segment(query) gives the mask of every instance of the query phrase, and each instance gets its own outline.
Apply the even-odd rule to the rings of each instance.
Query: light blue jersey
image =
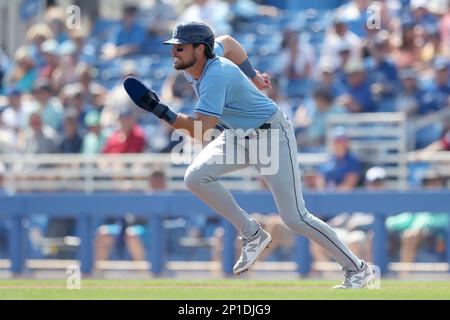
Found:
[[[229,128],[246,130],[260,127],[268,119],[279,109],[276,103],[259,91],[256,87],[238,67],[228,59],[221,57],[223,50],[221,44],[216,43],[215,48],[215,52],[218,57],[208,60],[201,75],[200,79],[196,80],[186,73],[185,76],[191,84],[199,100],[195,108],[195,112],[215,117],[219,119],[219,124]]]

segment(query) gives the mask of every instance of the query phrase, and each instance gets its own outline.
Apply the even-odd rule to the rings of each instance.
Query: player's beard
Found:
[[[193,55],[189,61],[183,62],[180,58],[179,60],[174,62],[174,69],[179,70],[184,70],[193,66],[197,61],[195,56]]]

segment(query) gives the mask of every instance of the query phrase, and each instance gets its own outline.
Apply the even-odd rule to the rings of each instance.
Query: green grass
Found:
[[[450,282],[407,282],[391,280],[384,280],[381,284],[381,289],[375,290],[364,289],[360,290],[331,290],[330,287],[336,283],[328,281],[299,280],[295,281],[263,281],[244,279],[238,279],[185,281],[171,279],[151,280],[102,280],[82,279],[80,290],[70,290],[66,288],[65,280],[14,280],[0,280],[0,299],[170,299],[183,300],[187,299],[216,300],[228,300],[251,299],[271,300],[278,299],[286,300],[311,299],[450,299]]]

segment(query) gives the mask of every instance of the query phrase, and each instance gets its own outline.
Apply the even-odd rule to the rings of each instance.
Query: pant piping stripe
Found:
[[[292,152],[290,146],[290,141],[288,137],[287,133],[281,123],[279,123],[279,124],[283,131],[287,139],[288,143],[289,154],[291,166],[293,182],[294,184],[294,192],[297,211],[299,214],[302,221],[307,225],[313,229],[320,233],[326,238],[348,258],[352,263],[355,266],[356,270],[359,270],[358,266],[355,263],[335,242],[322,232],[308,223],[305,219],[304,221],[302,214],[300,212],[298,205],[297,194],[295,180],[293,164],[292,156],[291,154]]]

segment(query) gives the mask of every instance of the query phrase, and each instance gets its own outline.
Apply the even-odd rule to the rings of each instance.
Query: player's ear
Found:
[[[195,47],[193,48],[196,50],[198,50],[196,51],[206,56],[205,49],[206,51],[206,46],[203,44],[199,44]]]

